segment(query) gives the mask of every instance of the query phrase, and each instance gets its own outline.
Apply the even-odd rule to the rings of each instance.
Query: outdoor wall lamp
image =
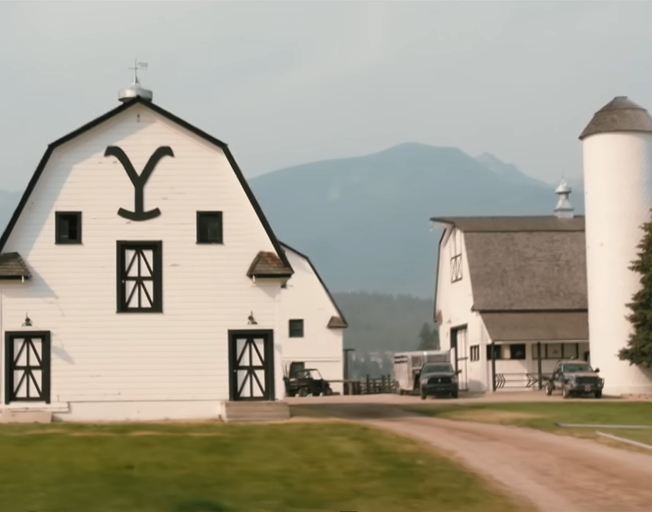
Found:
[[[32,326],[32,322],[28,315],[28,313],[26,313],[26,316],[24,321],[22,325],[24,327],[30,327]]]
[[[252,310],[250,314],[248,317],[248,325],[257,325],[257,321],[255,319],[253,315],[253,311]]]

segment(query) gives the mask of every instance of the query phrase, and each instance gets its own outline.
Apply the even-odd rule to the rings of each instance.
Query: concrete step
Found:
[[[48,411],[31,411],[9,410],[5,409],[0,411],[0,424],[15,423],[52,423],[52,412]]]
[[[224,402],[224,421],[234,423],[249,423],[275,421],[282,421],[290,418],[289,405],[285,402]]]

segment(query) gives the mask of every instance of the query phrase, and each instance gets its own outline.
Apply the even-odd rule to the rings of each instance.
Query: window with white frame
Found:
[[[460,230],[456,228],[454,228],[452,233],[450,242],[451,246],[451,282],[461,281],[463,275],[462,272],[462,234]]]

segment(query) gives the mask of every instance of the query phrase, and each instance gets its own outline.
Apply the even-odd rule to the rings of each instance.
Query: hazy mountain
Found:
[[[476,157],[476,160],[501,178],[512,183],[520,184],[533,185],[544,187],[548,186],[548,184],[526,175],[515,166],[512,164],[501,161],[494,155],[486,152]]]
[[[476,159],[455,148],[408,143],[399,145],[378,153],[359,157],[324,161],[279,170],[251,179],[251,185],[279,237],[309,255],[331,288],[338,291],[360,290],[432,297],[434,290],[434,274],[440,230],[432,230],[428,219],[433,216],[476,215],[551,215],[556,204],[555,187],[527,177],[517,169],[492,157],[488,168],[487,157]],[[570,200],[579,212],[583,212],[583,195],[575,192]]]
[[[555,205],[554,184],[548,185],[524,174],[514,166],[488,154],[473,158],[456,148],[407,143],[373,154],[359,157],[324,161],[278,170],[250,180],[251,185],[273,227],[281,240],[309,255],[330,287],[337,291],[364,291],[432,297],[434,290],[434,274],[440,230],[432,230],[428,219],[433,216],[551,214]],[[0,192],[0,225],[5,225],[19,200],[20,192]],[[570,199],[579,212],[583,211],[583,194],[575,187]]]

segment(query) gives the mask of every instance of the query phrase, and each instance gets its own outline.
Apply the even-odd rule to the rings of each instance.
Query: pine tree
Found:
[[[439,350],[439,335],[438,330],[435,326],[431,331],[431,329],[426,321],[422,326],[419,336],[420,341],[418,346],[418,350]]]
[[[619,353],[619,359],[629,361],[631,365],[640,365],[648,368],[652,367],[652,220],[643,224],[642,228],[644,235],[638,246],[638,259],[633,262],[629,268],[641,275],[640,281],[643,287],[633,296],[631,303],[626,306],[633,312],[626,317],[634,327],[634,331],[630,336],[627,347],[622,349]]]

